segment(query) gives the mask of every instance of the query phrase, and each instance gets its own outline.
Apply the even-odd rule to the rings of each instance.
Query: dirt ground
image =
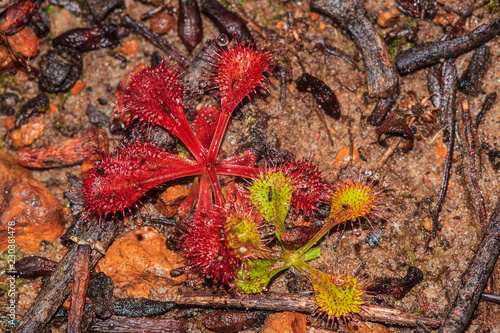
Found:
[[[384,197],[386,211],[382,215],[387,219],[374,221],[373,226],[363,223],[360,233],[349,228],[343,233],[334,231],[319,244],[323,255],[311,264],[326,271],[354,272],[372,277],[403,277],[411,264],[424,272],[424,280],[401,300],[386,296],[377,303],[413,313],[443,319],[454,299],[462,274],[470,262],[481,239],[478,216],[464,174],[464,137],[462,117],[459,110],[456,147],[448,193],[440,217],[442,228],[430,243],[430,251],[424,252],[424,245],[430,234],[428,226],[440,190],[446,147],[441,141],[439,124],[434,123],[426,134],[415,126],[416,138],[413,149],[407,153],[396,151],[379,167],[379,163],[387,148],[377,144],[376,127],[367,124],[366,119],[376,105],[376,99],[367,98],[367,86],[364,74],[342,60],[315,48],[315,40],[320,39],[352,55],[363,65],[360,53],[351,39],[326,16],[315,17],[310,13],[308,1],[257,1],[238,1],[240,7],[261,27],[267,27],[274,37],[264,47],[270,48],[283,44],[298,56],[285,52],[278,62],[287,72],[285,109],[280,103],[280,81],[272,77],[268,96],[256,98],[241,109],[244,116],[231,122],[223,147],[228,154],[236,150],[238,143],[248,136],[252,121],[260,112],[269,115],[266,138],[281,149],[290,151],[299,158],[312,156],[333,180],[339,171],[339,151],[348,149],[351,136],[353,146],[361,157],[352,164],[352,168],[378,174],[388,189]],[[121,78],[139,63],[150,64],[150,58],[156,48],[139,36],[133,33],[124,39],[138,41],[136,56],[127,57],[125,62],[115,57],[113,49],[101,49],[83,54],[84,70],[81,79],[85,84],[84,92],[68,98],[63,107],[45,117],[46,130],[31,146],[44,146],[68,139],[54,124],[61,118],[79,134],[88,126],[87,108],[91,103],[110,117],[115,103],[115,92]],[[488,150],[500,147],[500,107],[497,102],[486,115],[476,134],[481,176],[479,182],[489,216],[498,198],[499,178],[487,156]],[[310,94],[299,92],[294,82],[303,72],[302,67],[309,73],[321,79],[335,91],[340,104],[342,117],[338,121],[326,116],[324,124],[318,114],[323,112]],[[489,43],[492,55],[482,86],[483,93],[476,97],[467,97],[473,117],[478,113],[487,93],[498,91],[500,81],[497,75],[500,71],[498,38]],[[62,194],[70,188],[65,174],[80,175],[80,166],[31,171],[33,176],[47,187],[61,203],[67,202]],[[392,112],[405,113],[404,101],[413,91],[418,103],[427,96],[427,68],[401,78],[398,105]],[[500,312],[497,305],[483,303],[479,306],[467,332],[500,331]],[[418,26],[418,41],[435,41],[441,38],[444,29],[430,20],[414,19],[401,14],[400,23],[411,23]],[[23,280],[18,306],[21,316],[28,308],[40,287],[40,280]],[[36,80],[10,80],[1,88],[16,91],[27,100],[39,92]],[[469,31],[493,18],[485,6],[480,6],[467,19],[465,29]],[[395,1],[369,1],[364,2],[373,23],[381,13],[397,6]],[[38,255],[59,261],[66,249],[57,241],[35,253],[22,253],[22,256]],[[127,0],[125,11],[134,19],[154,6]],[[0,128],[3,150],[15,156],[17,150],[4,128]],[[211,21],[203,17],[204,39],[215,38],[219,33]],[[284,273],[271,284],[270,292],[287,291],[286,277]],[[471,58],[471,52],[454,59],[460,76]],[[164,37],[184,52],[184,48],[174,28]],[[368,245],[366,236],[372,231],[380,231],[382,236],[375,248]],[[86,19],[72,15],[65,29],[87,25]],[[193,319],[192,333],[208,331]],[[121,136],[106,129],[111,142],[120,142]],[[41,55],[49,48],[49,39],[41,39]],[[295,26],[279,26],[289,16],[294,18]],[[412,332],[411,328],[389,327],[390,332]],[[138,228],[132,221],[128,221],[125,234]],[[53,21],[62,13],[60,7],[55,6]],[[390,29],[374,25],[382,36]],[[495,271],[495,289],[500,288],[498,275]],[[148,210],[154,214],[154,204],[147,204]],[[152,298],[161,300],[161,293],[155,292]],[[461,101],[466,95],[459,94],[456,101]],[[36,67],[39,56],[31,60]],[[329,132],[333,141],[333,146],[328,137]],[[72,224],[68,214],[67,225]],[[259,43],[263,40],[255,33]],[[53,98],[61,99],[61,93]],[[445,13],[441,6],[438,12]]]

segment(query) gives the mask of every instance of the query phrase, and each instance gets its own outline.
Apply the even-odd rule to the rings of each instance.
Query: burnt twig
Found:
[[[73,270],[78,248],[78,244],[71,244],[68,250],[48,280],[43,286],[30,308],[21,321],[16,331],[18,333],[35,333],[42,332],[44,327],[69,295],[71,291],[73,279]],[[123,224],[115,221],[102,221],[101,226],[97,219],[88,222],[88,227],[81,233],[81,238],[91,242],[98,242],[101,248],[107,249],[118,234]],[[90,260],[90,267],[93,267],[103,255],[97,251],[93,251]]]
[[[122,16],[122,24],[131,29],[135,32],[139,34],[155,46],[161,50],[169,57],[173,58],[177,62],[182,65],[187,63],[187,59],[180,51],[159,35],[154,32],[139,22],[133,19],[127,15]]]
[[[397,93],[395,95],[380,99],[377,103],[374,109],[370,115],[367,119],[368,123],[374,126],[378,126],[382,124],[389,114],[396,102],[397,98]]]
[[[325,42],[323,39],[318,38],[313,40],[313,41],[319,49],[320,49],[325,53],[332,55],[344,61],[355,69],[363,73],[364,73],[364,70],[360,68],[358,64],[352,59],[352,57],[341,50]]]
[[[403,75],[414,71],[437,63],[443,59],[453,58],[474,49],[496,37],[500,32],[500,19],[498,18],[491,23],[482,25],[477,28],[466,35],[446,40],[435,42],[431,42],[423,43],[400,53],[396,57],[396,65],[399,73]]]
[[[438,201],[437,201],[433,218],[433,226],[430,237],[427,240],[425,246],[425,251],[428,251],[430,240],[436,236],[437,230],[439,230],[439,215],[446,197],[451,170],[454,150],[456,116],[455,102],[456,92],[456,84],[457,80],[456,75],[456,68],[452,60],[448,59],[443,64],[443,75],[446,79],[444,83],[442,100],[441,101],[441,106],[443,114],[447,115],[448,125],[450,133],[442,181]]]
[[[440,330],[441,333],[456,332],[464,332],[467,326],[481,297],[489,277],[493,270],[498,257],[500,253],[500,200],[498,200],[494,211],[491,215],[489,223],[487,227],[485,235],[474,258],[467,269],[462,276],[460,287],[454,302]]]
[[[470,115],[468,101],[464,100],[462,103],[462,114],[464,126],[464,134],[467,145],[467,151],[466,155],[468,156],[468,166],[469,172],[468,172],[476,203],[476,208],[478,212],[480,225],[483,233],[487,225],[487,215],[483,197],[481,191],[478,180],[479,171],[477,167],[476,152],[476,147],[472,130],[471,117]]]
[[[476,115],[475,124],[476,129],[478,128],[484,117],[486,113],[492,106],[496,100],[497,94],[498,93],[494,92],[487,95],[484,101],[481,109],[480,112]]]
[[[361,50],[364,60],[368,83],[368,92],[371,97],[385,98],[393,95],[397,92],[399,84],[399,76],[389,56],[386,44],[373,27],[362,4],[359,0],[333,0],[329,1],[325,0],[313,0],[311,3],[311,9],[326,14],[344,29],[348,31],[356,44]]]
[[[467,67],[460,78],[458,84],[458,90],[468,95],[477,96],[480,91],[480,84],[483,77],[486,71],[487,67],[491,54],[491,48],[487,45],[482,45],[476,49]]]

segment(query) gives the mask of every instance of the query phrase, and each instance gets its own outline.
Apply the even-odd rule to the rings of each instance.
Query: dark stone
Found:
[[[48,92],[65,92],[72,88],[80,76],[83,66],[83,61],[81,55],[77,51],[70,49],[58,49],[50,51],[42,56],[40,60],[39,73],[39,86],[41,90]]]

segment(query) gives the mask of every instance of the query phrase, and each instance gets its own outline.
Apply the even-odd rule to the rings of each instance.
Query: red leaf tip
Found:
[[[227,112],[231,112],[241,101],[244,98],[254,91],[258,86],[265,87],[262,82],[266,80],[264,73],[269,71],[270,66],[272,66],[272,57],[268,51],[255,50],[254,46],[245,46],[237,41],[235,45],[225,48],[220,47],[216,54],[212,80],[216,83],[219,89],[221,97],[222,109]]]

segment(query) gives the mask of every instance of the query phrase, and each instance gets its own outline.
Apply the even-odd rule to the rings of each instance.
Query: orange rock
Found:
[[[448,26],[453,24],[455,16],[453,14],[449,13],[445,13],[445,14],[436,15],[433,21],[436,24],[444,26]]]
[[[11,239],[10,246],[14,241],[16,246],[20,247],[22,251],[34,252],[38,250],[41,241],[46,240],[52,242],[62,235],[65,223],[61,204],[48,190],[44,185],[32,179],[30,173],[21,167],[10,157],[0,151],[0,252],[7,250]]]
[[[44,115],[39,116],[30,118],[27,123],[22,125],[17,130],[13,131],[9,135],[13,142],[17,147],[21,147],[29,145],[35,141],[43,132],[45,128]]]
[[[0,45],[0,71],[4,71],[13,67],[14,67],[14,63],[9,50],[8,49],[5,45]]]
[[[306,321],[307,315],[299,313],[289,312],[284,312],[280,313],[275,313],[270,315],[266,321],[261,332],[264,333],[306,333],[307,331]]]
[[[85,83],[81,80],[78,80],[70,90],[70,93],[71,91],[72,95],[76,95],[80,93],[85,87]]]
[[[439,163],[442,164],[445,162],[447,153],[447,145],[442,141],[443,139],[443,135],[444,134],[440,133],[437,139],[436,138],[434,149],[436,153],[439,158]]]
[[[127,58],[136,58],[138,47],[137,41],[132,39],[128,39],[123,41],[121,46],[117,49],[117,53]]]
[[[157,202],[157,207],[160,212],[169,218],[174,216],[177,212],[178,208],[182,202],[188,195],[190,191],[185,187],[181,185],[175,185],[177,186],[172,186],[168,188],[165,192],[163,192]]]
[[[15,122],[16,118],[13,116],[7,116],[5,119],[5,123],[4,125],[6,130],[13,130],[15,127]]]
[[[335,158],[334,167],[334,168],[339,169],[345,167],[349,162],[349,147],[345,146],[340,149]],[[353,149],[353,163],[359,162],[360,160],[358,149],[355,146]]]
[[[185,279],[185,274],[175,278],[170,276],[170,270],[181,267],[182,259],[180,256],[170,251],[166,246],[166,238],[153,228],[149,227],[144,227],[142,229],[132,232],[125,237],[114,242],[108,250],[104,259],[99,262],[97,270],[103,272],[111,278],[115,287],[120,289],[120,296],[125,297],[143,297],[147,298],[154,289],[159,289],[183,283]]]
[[[8,37],[8,41],[14,52],[19,54],[26,58],[30,58],[35,56],[38,52],[40,47],[40,42],[38,38],[30,27],[26,27],[14,35]]]
[[[167,33],[171,30],[175,28],[175,18],[171,15],[165,12],[161,12],[152,16],[150,20],[150,27],[154,32],[159,34],[162,35]]]
[[[390,10],[382,13],[379,17],[377,21],[378,24],[382,27],[386,27],[394,25],[398,23],[399,22],[400,14],[399,10],[396,8],[391,8]]]

